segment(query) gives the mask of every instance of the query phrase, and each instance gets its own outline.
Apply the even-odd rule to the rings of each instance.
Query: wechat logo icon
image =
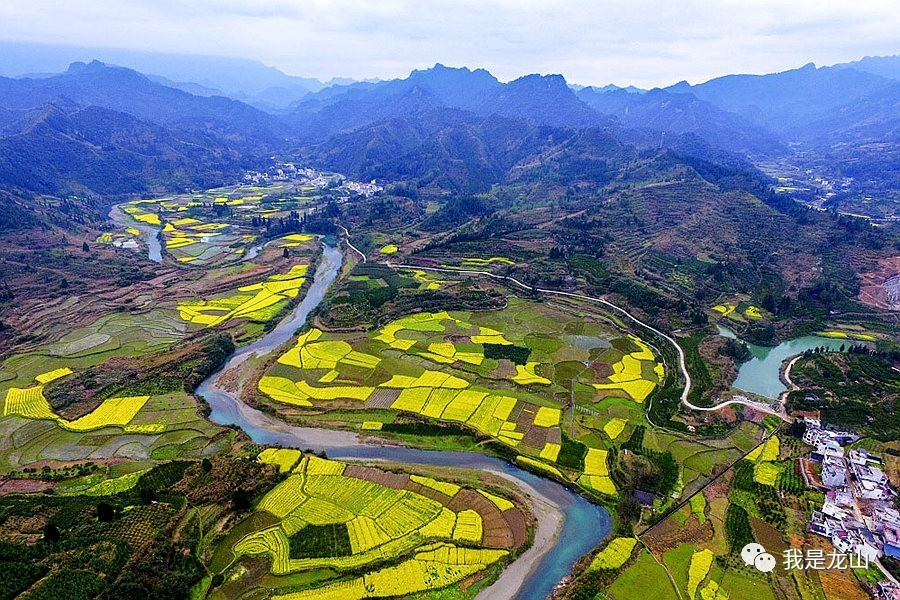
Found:
[[[776,558],[771,554],[767,553],[764,547],[757,543],[749,543],[741,550],[741,557],[745,564],[749,566],[753,566],[761,572],[768,573],[774,570],[776,565]]]

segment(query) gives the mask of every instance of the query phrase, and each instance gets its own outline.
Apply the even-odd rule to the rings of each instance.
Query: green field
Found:
[[[234,319],[248,319],[252,321],[264,323],[276,317],[292,298],[297,298],[306,280],[308,265],[295,265],[286,272],[270,276],[264,281],[239,287],[234,293],[213,298],[179,302],[178,309],[181,318],[191,323],[208,327],[216,326]]]
[[[126,426],[101,423],[89,430],[74,430],[61,425],[56,419],[48,418],[37,419],[11,415],[0,418],[0,433],[2,437],[0,444],[0,471],[6,471],[43,460],[73,461],[91,458],[116,456],[139,460],[151,458],[168,459],[194,456],[205,453],[228,450],[234,439],[234,434],[211,423],[201,416],[195,400],[186,393],[149,397]]]
[[[252,227],[254,219],[279,219],[290,215],[291,211],[303,206],[310,206],[318,201],[318,195],[295,196],[283,183],[265,186],[233,186],[210,190],[197,194],[185,194],[157,199],[146,199],[129,202],[123,206],[124,212],[137,222],[159,228],[165,245],[166,254],[180,267],[207,268],[233,264],[241,260],[249,248],[259,243],[258,227]],[[312,235],[293,233],[283,238],[275,247],[293,249],[312,240]],[[98,242],[121,244],[131,234],[127,228],[123,233],[111,233]]]
[[[671,586],[669,578],[664,568],[646,551],[642,551],[637,561],[620,575],[607,590],[608,594],[615,600],[645,600],[649,598],[664,600],[678,600],[679,596]]]
[[[70,369],[76,372],[101,363],[113,357],[137,356],[165,348],[183,337],[187,326],[173,310],[157,309],[139,314],[120,312],[101,317],[90,325],[70,331],[55,342],[47,344],[32,352],[12,356],[3,362],[0,371],[6,375],[0,382],[0,397],[4,396],[10,387],[31,387],[39,375],[59,369]]]
[[[70,378],[112,359],[141,356],[166,349],[184,337],[185,325],[172,311],[158,309],[141,314],[117,313],[99,319],[92,325],[74,330],[56,341],[27,354],[14,355],[3,362],[2,371],[8,376],[0,384],[0,470],[4,471],[42,460],[80,460],[88,457],[173,458],[192,455],[196,452],[227,448],[234,436],[203,418],[194,399],[182,392],[153,395],[113,395],[71,418],[60,416],[43,395],[47,385],[66,385]]]
[[[763,574],[742,562],[740,551],[745,544],[754,541],[760,543],[776,557],[781,557],[783,550],[814,539],[805,531],[812,508],[821,506],[821,493],[806,489],[793,467],[794,457],[808,454],[808,448],[798,438],[772,436],[759,445],[745,460],[741,460],[679,510],[649,527],[638,536],[642,544],[656,556],[662,556],[667,572],[683,597],[717,600],[740,598],[750,600],[780,597],[822,597],[823,583],[814,571],[786,571],[779,566],[770,574]],[[616,599],[628,591],[618,582],[633,570],[633,565],[625,571],[614,584],[600,587]],[[863,592],[850,576],[835,585],[848,585],[855,588],[853,592]],[[673,444],[678,442],[656,439],[662,443]]]

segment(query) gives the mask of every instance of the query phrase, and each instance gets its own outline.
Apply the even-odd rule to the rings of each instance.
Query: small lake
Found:
[[[849,341],[816,336],[804,336],[783,342],[776,347],[765,347],[747,343],[753,358],[740,365],[737,377],[732,385],[736,388],[772,399],[777,399],[779,395],[787,389],[780,379],[780,371],[782,363],[790,357],[818,347],[824,347],[834,350],[840,349],[841,345],[846,345]],[[727,328],[718,325],[720,335],[736,339],[734,332]]]

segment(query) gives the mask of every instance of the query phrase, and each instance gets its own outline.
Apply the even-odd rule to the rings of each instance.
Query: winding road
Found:
[[[386,261],[382,263],[392,268],[397,268],[485,276],[495,279],[508,281],[526,290],[547,294],[574,298],[601,304],[615,311],[629,319],[636,324],[650,331],[669,342],[675,349],[678,355],[679,369],[685,382],[684,388],[681,395],[681,401],[688,409],[704,412],[716,411],[733,404],[748,406],[766,413],[782,416],[779,412],[767,404],[750,400],[733,399],[708,407],[697,406],[688,399],[692,386],[692,380],[686,365],[686,357],[684,351],[675,339],[641,320],[622,308],[604,299],[577,293],[534,287],[524,283],[513,277],[501,275],[485,271],[427,267]],[[354,246],[347,240],[349,246],[361,254]]]
[[[791,378],[791,370],[797,361],[804,355],[798,354],[789,360],[784,369],[782,376],[785,383],[787,384],[788,388],[782,395],[786,395],[792,391],[800,389],[793,381]]]
[[[367,263],[367,259],[366,255],[353,245],[349,238],[350,238],[349,231],[342,225],[338,226],[343,230],[345,237],[344,239],[349,248],[351,249],[360,256],[363,263]]]

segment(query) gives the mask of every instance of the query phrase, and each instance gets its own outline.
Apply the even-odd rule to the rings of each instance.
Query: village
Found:
[[[806,486],[826,493],[822,508],[813,512],[808,528],[810,532],[829,539],[837,551],[857,558],[863,564],[876,566],[886,577],[871,587],[876,598],[887,600],[900,600],[900,586],[879,561],[884,556],[900,558],[900,512],[896,507],[897,492],[884,472],[882,460],[861,448],[855,449],[847,447],[860,438],[855,434],[823,428],[819,414],[813,411],[797,415],[806,425],[802,440],[814,448],[807,458],[798,458],[800,471]]]
[[[263,185],[278,182],[292,181],[302,185],[308,185],[319,190],[330,189],[339,195],[371,197],[384,190],[374,180],[368,183],[349,180],[341,174],[320,172],[312,168],[300,167],[288,162],[277,162],[265,171],[251,171],[244,175],[244,183],[255,185]]]

